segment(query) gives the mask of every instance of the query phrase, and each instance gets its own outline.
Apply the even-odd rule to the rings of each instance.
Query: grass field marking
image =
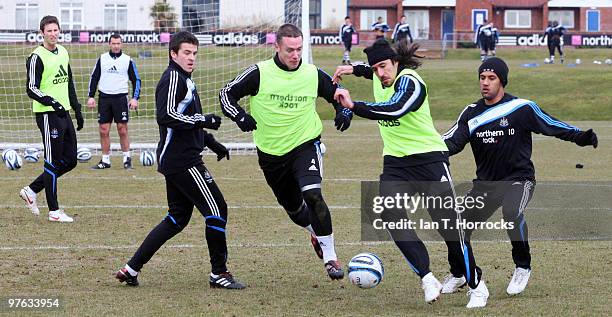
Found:
[[[110,177],[88,176],[68,176],[63,176],[62,180],[117,180],[121,181],[132,180],[140,180],[144,181],[153,180],[162,180],[164,176],[154,177]],[[541,183],[552,186],[570,186],[593,187],[612,187],[612,184],[577,183],[569,182],[558,182],[538,181]],[[323,181],[336,182],[351,182],[374,181],[378,181],[378,179],[348,178],[324,178]],[[258,181],[265,182],[265,178],[250,178],[228,177],[215,177],[214,179],[220,180],[243,181]],[[0,180],[4,181],[17,180],[31,180],[33,177],[17,176],[15,177],[0,177]],[[471,182],[471,180],[455,180],[456,185],[463,182]],[[604,183],[609,181],[600,181]]]
[[[168,208],[168,205],[71,205],[62,205],[62,207],[70,209],[104,208],[123,209],[155,209]],[[227,208],[232,209],[282,209],[282,207],[277,205],[231,205]],[[328,208],[335,209],[360,209],[360,206],[342,205],[332,205]],[[23,208],[25,205],[17,204],[5,204],[0,206],[0,208]],[[41,207],[45,207],[42,204]]]
[[[71,251],[78,250],[113,250],[136,249],[140,245],[89,245],[57,246],[49,245],[47,246],[0,246],[0,252],[7,251],[38,251],[61,250]],[[230,243],[227,247],[234,248],[288,248],[301,247],[306,245],[306,243],[237,243]],[[354,242],[335,242],[336,247],[365,246],[394,245],[394,241],[358,241]],[[177,248],[181,249],[200,248],[207,248],[206,244],[185,244],[165,245],[161,248]],[[530,238],[530,241],[546,242],[549,241],[576,241],[576,238]],[[509,243],[510,241],[506,239],[500,239],[496,240],[473,240],[472,243],[483,244],[488,244]],[[581,238],[580,241],[609,241],[612,237],[608,236],[597,236],[591,237]],[[431,240],[423,240],[424,243],[431,244],[445,244],[445,241]]]

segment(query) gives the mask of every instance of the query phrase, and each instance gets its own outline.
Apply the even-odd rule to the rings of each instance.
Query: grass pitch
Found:
[[[374,252],[382,258],[386,273],[381,285],[371,290],[359,290],[347,281],[333,282],[328,279],[322,265],[312,250],[306,233],[289,221],[284,211],[278,207],[257,166],[256,155],[234,155],[230,161],[216,162],[213,156],[206,156],[205,160],[230,205],[228,226],[229,269],[250,287],[243,291],[212,290],[207,285],[209,266],[202,217],[194,214],[190,226],[166,244],[142,270],[139,288],[129,288],[116,282],[111,274],[126,262],[145,236],[166,214],[164,179],[151,168],[138,166],[132,171],[123,171],[119,157],[113,157],[113,169],[100,171],[89,170],[98,158],[79,166],[59,181],[60,204],[76,219],[74,224],[50,223],[29,213],[17,195],[19,188],[29,183],[42,169],[42,164],[27,164],[19,171],[0,170],[3,189],[0,193],[0,258],[0,296],[58,296],[63,298],[63,310],[42,312],[51,315],[103,316],[107,315],[152,316],[185,315],[238,316],[253,315],[270,316],[473,315],[606,315],[612,302],[608,292],[612,285],[609,280],[612,245],[609,241],[532,241],[533,275],[524,295],[508,297],[505,290],[513,269],[509,242],[474,242],[475,253],[491,294],[487,308],[476,311],[465,310],[466,292],[444,296],[432,306],[424,303],[419,279],[409,268],[394,244],[388,242],[365,244],[360,242],[360,181],[377,179],[382,167],[381,142],[375,122],[360,120],[344,133],[335,132],[332,121],[325,121],[324,141],[328,150],[325,156],[324,194],[332,212],[338,255],[344,265],[354,255],[362,251]],[[600,135],[599,149],[583,148],[552,138],[534,137],[534,160],[539,180],[572,181],[612,181],[609,165],[612,154],[612,124],[608,122],[571,122],[581,127],[593,127]],[[473,158],[467,149],[451,161],[455,180],[470,180],[474,174]],[[433,272],[441,279],[448,269],[444,244],[426,243],[430,253]],[[451,125],[451,121],[437,121],[437,127],[441,132]],[[32,311],[8,311],[10,315],[31,315]],[[580,161],[586,168],[578,170],[573,166]],[[44,205],[44,195],[40,195],[40,205]]]
[[[49,223],[28,213],[16,193],[42,171],[42,164],[27,164],[17,172],[0,168],[0,258],[0,298],[26,296],[62,297],[62,310],[39,312],[44,314],[88,316],[123,315],[157,316],[180,315],[242,316],[246,315],[287,316],[339,315],[345,316],[388,315],[606,315],[612,302],[609,292],[612,245],[609,241],[532,241],[533,273],[527,290],[521,296],[507,297],[505,290],[513,269],[509,242],[474,242],[475,253],[491,294],[487,309],[467,311],[465,291],[443,297],[432,306],[424,303],[419,279],[409,268],[393,243],[360,243],[360,180],[377,180],[382,168],[382,143],[374,121],[356,120],[346,133],[335,132],[332,121],[325,121],[323,139],[327,146],[323,191],[332,214],[339,258],[345,264],[355,254],[366,250],[382,257],[386,272],[383,282],[373,290],[360,290],[345,281],[333,282],[328,279],[321,263],[314,255],[305,232],[293,224],[278,206],[259,169],[255,155],[235,155],[230,161],[216,162],[211,155],[204,159],[230,205],[228,227],[229,269],[250,287],[243,291],[210,290],[207,281],[209,266],[202,218],[195,213],[189,227],[167,243],[143,269],[139,288],[129,288],[116,282],[111,274],[126,262],[146,235],[166,214],[164,179],[151,168],[137,166],[134,171],[123,171],[118,157],[114,157],[112,170],[90,171],[98,156],[59,179],[59,201],[76,222],[72,224]],[[539,60],[546,56],[545,50],[501,50],[497,53],[510,64],[509,92],[535,101],[551,115],[583,128],[593,127],[600,137],[600,148],[593,150],[548,137],[534,136],[534,159],[538,181],[611,181],[612,133],[612,102],[609,85],[612,66],[590,64],[592,60],[611,56],[610,50],[567,50],[567,60],[582,58],[584,65],[572,68],[557,64],[523,69],[520,64]],[[447,60],[425,61],[420,72],[428,84],[433,118],[440,133],[450,127],[464,106],[479,98],[476,73],[478,52],[474,50],[451,51]],[[15,70],[0,88],[0,113],[4,118],[12,116],[7,107],[25,109],[19,116],[29,115],[27,98],[23,96],[23,76],[14,76],[19,71],[24,72],[23,60],[9,50],[0,50],[0,64]],[[221,68],[210,81],[202,75],[220,65],[239,61],[223,61],[224,53],[213,51],[208,55],[200,54],[200,75],[196,75],[196,82],[210,109],[217,111],[216,92],[239,71]],[[136,60],[142,70],[145,94],[141,103],[143,118],[152,117],[153,101],[151,95],[164,64]],[[73,46],[71,55],[82,60],[75,68],[81,83],[77,85],[84,101],[87,77],[98,53],[86,46]],[[475,168],[470,150],[466,150],[452,159],[451,170],[456,181],[473,179]],[[440,280],[448,270],[444,244],[427,242],[433,271]],[[314,48],[316,64],[331,73],[341,59],[341,48]],[[356,99],[372,100],[370,81],[348,77],[344,83]],[[86,112],[88,135],[97,140],[94,112]],[[20,131],[19,138],[40,139],[32,119],[25,127],[35,132]],[[318,109],[323,118],[333,118],[332,108],[320,99]],[[38,311],[0,311],[0,315],[32,315]],[[360,48],[355,48],[352,60],[365,60]],[[0,132],[9,135],[18,133],[3,123]],[[163,53],[159,47],[153,56],[163,58]],[[575,163],[583,163],[584,169],[575,169]],[[41,193],[38,205],[46,205]]]

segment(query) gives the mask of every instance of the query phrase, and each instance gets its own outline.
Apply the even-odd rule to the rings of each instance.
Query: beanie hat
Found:
[[[479,75],[486,71],[490,71],[495,73],[501,82],[504,88],[507,84],[507,79],[509,70],[507,65],[502,59],[495,57],[490,57],[485,60],[480,66],[478,70],[478,75]]]
[[[384,60],[396,58],[397,54],[392,48],[389,43],[389,42],[384,39],[378,39],[370,46],[364,49],[364,52],[367,56],[369,65],[371,66]]]

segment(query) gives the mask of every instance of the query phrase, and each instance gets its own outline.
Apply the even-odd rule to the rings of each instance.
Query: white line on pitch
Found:
[[[166,209],[169,207],[166,205],[72,205],[62,205],[62,207],[70,209],[80,209],[97,208],[101,209],[105,208],[120,209]],[[282,207],[277,205],[231,205],[227,207],[230,209],[282,209]],[[342,205],[330,205],[329,208],[332,209],[360,209],[360,206]],[[21,208],[25,205],[9,204],[0,204],[0,208]],[[45,207],[41,205],[40,207]]]
[[[62,205],[62,207],[70,209],[167,209],[168,205],[71,205]],[[612,207],[528,207],[526,211],[533,210],[564,210],[595,211],[599,210],[612,211]],[[277,205],[229,205],[228,209],[282,209],[282,207]],[[355,205],[331,205],[327,207],[331,209],[361,209],[361,206]],[[0,208],[23,208],[25,205],[17,204],[0,204]],[[39,207],[44,208],[41,204]]]
[[[48,245],[44,246],[0,246],[0,251],[23,251],[68,250],[111,250],[136,249],[140,245],[89,245],[59,246]],[[235,243],[227,245],[228,247],[247,248],[280,248],[299,247],[307,245],[306,243],[260,243],[256,244],[248,243]],[[552,238],[530,238],[530,241],[610,241],[611,236],[595,236],[593,237],[584,237],[578,238],[574,237]],[[395,244],[391,241],[358,241],[356,242],[337,242],[335,246],[366,246],[389,245]],[[180,249],[197,248],[207,247],[204,243],[199,245],[190,244],[165,245],[161,248],[176,248]],[[473,240],[472,244],[487,243],[508,243],[510,240],[499,239],[495,240]],[[436,240],[430,241],[424,241],[426,244],[442,244],[445,242]]]
[[[163,176],[155,177],[133,177],[89,176],[68,176],[61,178],[70,180],[72,179],[77,180],[81,179],[88,180],[110,180],[117,181],[140,180],[144,181],[153,180],[163,180]],[[567,186],[590,187],[612,187],[609,181],[593,181],[593,183],[581,183],[570,181],[564,182],[550,181],[540,181],[539,187],[546,186]],[[323,182],[329,181],[330,182],[371,182],[378,181],[378,179],[345,178],[324,178]],[[265,178],[250,178],[228,177],[215,177],[215,179],[220,180],[243,181],[265,181]],[[5,177],[0,177],[0,180],[30,180],[33,178],[20,176],[14,177]],[[459,181],[455,180],[455,184],[468,183],[472,181]],[[598,184],[595,182],[602,182],[602,184]]]

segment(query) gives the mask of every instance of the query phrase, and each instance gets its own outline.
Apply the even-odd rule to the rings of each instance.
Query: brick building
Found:
[[[493,21],[502,34],[528,34],[541,33],[546,27],[549,21],[558,21],[568,29],[570,33],[593,34],[612,34],[612,0],[502,0],[358,0],[348,0],[349,14],[353,19],[355,25],[360,32],[362,39],[367,41],[371,36],[368,31],[370,26],[378,16],[382,17],[392,29],[401,15],[406,15],[414,37],[423,40],[439,40],[443,38],[443,34],[456,32],[465,33],[473,32],[476,26],[485,19]]]

